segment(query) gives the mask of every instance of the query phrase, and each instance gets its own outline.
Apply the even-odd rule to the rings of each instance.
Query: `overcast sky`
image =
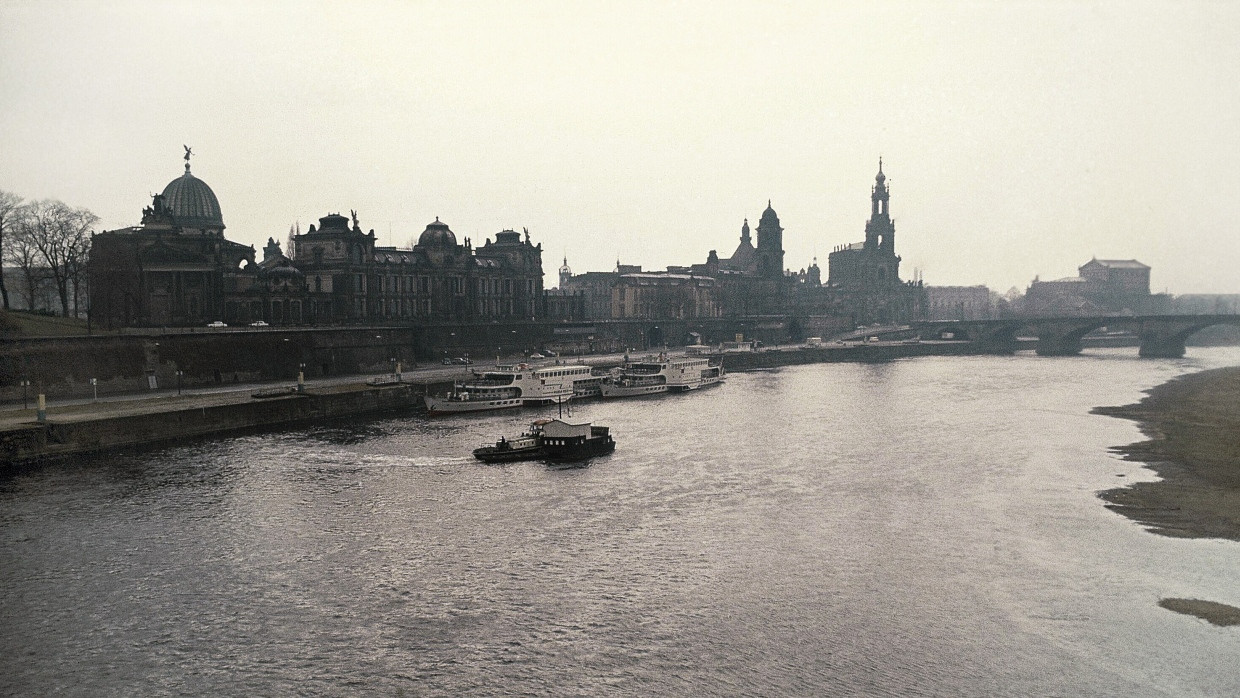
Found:
[[[918,268],[929,285],[986,284],[997,290],[1070,275],[1089,258],[1135,258],[1151,266],[1155,292],[1240,292],[1240,2],[669,3],[411,2],[391,3],[61,2],[0,0],[0,187],[31,199],[55,198],[95,211],[104,230],[136,224],[150,196],[183,172],[183,143],[194,147],[193,172],[216,191],[230,238],[260,247],[269,236],[283,241],[291,224],[351,210],[387,244],[407,245],[437,216],[477,244],[504,228],[527,229],[543,249],[549,287],[564,254],[575,272],[612,269],[617,259],[651,269],[702,262],[711,248],[727,258],[737,245],[743,218],[755,223],[770,199],[783,224],[787,267],[803,269],[817,256],[825,281],[831,248],[862,239],[879,155],[888,174],[904,279]]]

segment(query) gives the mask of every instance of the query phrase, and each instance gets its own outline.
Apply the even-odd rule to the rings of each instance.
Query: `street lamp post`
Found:
[[[177,394],[179,397],[182,393],[182,384],[184,372],[183,370],[176,370],[177,384]]]
[[[98,398],[97,393],[97,378],[90,378],[90,384],[92,385],[93,393],[93,402],[97,402]]]

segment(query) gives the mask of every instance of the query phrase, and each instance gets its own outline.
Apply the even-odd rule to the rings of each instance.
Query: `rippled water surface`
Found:
[[[519,430],[543,411],[431,420],[412,416],[243,437],[50,466],[0,479],[0,688],[10,694],[127,695],[703,695],[1164,696],[1240,694],[1240,633],[1157,607],[1162,596],[1201,598],[1240,606],[1240,548],[1235,543],[1160,538],[1104,508],[1095,492],[1153,475],[1107,450],[1141,438],[1133,423],[1088,413],[1094,405],[1133,403],[1143,390],[1184,372],[1240,363],[1240,349],[1192,349],[1184,361],[1138,360],[1134,350],[1097,350],[1076,358],[997,357],[916,359],[880,364],[823,364],[728,376],[727,384],[688,395],[578,404],[574,418],[611,425],[619,449],[583,468],[554,468],[538,463],[483,466],[468,457],[471,447]]]

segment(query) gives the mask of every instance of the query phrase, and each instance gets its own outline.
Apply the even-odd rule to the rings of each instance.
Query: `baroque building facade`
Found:
[[[468,237],[459,242],[449,226],[437,219],[425,227],[416,244],[408,249],[377,245],[373,230],[363,234],[354,212],[352,223],[341,214],[325,215],[303,235],[295,236],[295,263],[305,274],[311,315],[315,322],[470,321],[533,319],[542,316],[542,284],[541,245],[532,244],[527,230],[523,241],[516,231],[504,230],[475,249]]]
[[[325,216],[305,234],[291,236],[294,248],[288,256],[270,237],[259,262],[253,247],[227,240],[219,200],[207,184],[190,173],[188,148],[184,175],[170,182],[143,212],[141,225],[94,235],[88,272],[92,317],[103,326],[193,326],[221,320],[229,324],[265,323],[273,325],[435,322],[478,322],[535,319],[543,315],[541,247],[515,231],[505,229],[476,249],[468,238],[459,243],[448,225],[435,219],[409,250],[377,245],[373,230],[363,233],[354,212],[352,221],[336,213]]]
[[[226,295],[248,295],[257,279],[255,248],[224,239],[225,227],[218,199],[207,184],[191,174],[188,151],[183,175],[171,181],[143,212],[140,225],[93,235],[88,270],[92,318],[104,327],[179,325],[197,325],[223,318]]]
[[[979,320],[994,319],[996,315],[994,305],[991,300],[991,292],[984,284],[973,286],[925,286],[926,294],[927,320]]]

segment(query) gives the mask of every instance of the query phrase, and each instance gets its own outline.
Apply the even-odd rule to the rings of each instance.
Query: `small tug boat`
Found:
[[[533,422],[528,430],[516,438],[508,439],[502,436],[494,445],[483,446],[473,451],[474,457],[484,462],[491,463],[538,459],[543,457],[543,446],[541,442],[541,433],[544,426],[550,421],[544,419]]]
[[[544,419],[533,422],[527,431],[512,440],[502,437],[493,445],[483,446],[473,451],[474,457],[484,462],[492,463],[542,459],[559,462],[584,460],[596,456],[605,455],[614,451],[615,443],[610,434],[609,427],[567,423],[557,419]]]

